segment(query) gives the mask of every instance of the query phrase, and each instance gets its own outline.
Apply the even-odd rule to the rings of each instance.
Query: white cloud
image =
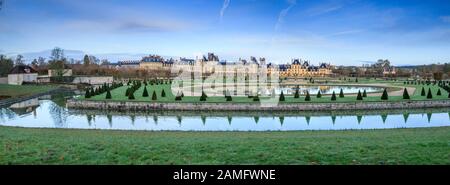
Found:
[[[228,8],[230,1],[231,0],[224,0],[223,6],[222,7],[220,11],[220,20],[222,20],[226,9]]]
[[[287,1],[289,5],[288,7],[280,11],[277,21],[277,23],[275,25],[275,31],[278,31],[280,27],[284,21],[285,16],[287,15],[290,9],[296,5],[296,0],[287,0]]]
[[[443,22],[450,23],[450,16],[441,16],[440,18]]]

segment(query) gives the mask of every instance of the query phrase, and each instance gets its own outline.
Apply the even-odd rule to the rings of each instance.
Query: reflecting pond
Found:
[[[278,89],[280,94],[282,90],[284,94],[294,94],[296,89],[298,88],[300,94],[306,94],[307,91],[312,94],[317,94],[320,90],[321,94],[332,94],[333,90],[336,94],[340,94],[339,93],[342,88],[344,94],[354,93],[358,93],[358,91],[364,92],[362,91],[366,90],[367,93],[378,92],[379,92],[383,90],[384,89],[380,87],[368,86],[358,86],[338,85],[334,86],[328,85],[323,85],[315,86],[308,85],[304,86],[284,86]]]
[[[170,130],[193,131],[272,131],[311,130],[329,130],[362,129],[405,128],[450,126],[450,108],[418,110],[402,110],[347,112],[174,112],[112,112],[85,110],[70,110],[65,107],[65,99],[60,97],[41,97],[43,98],[29,100],[0,109],[0,125],[24,127],[95,129],[134,130]]]

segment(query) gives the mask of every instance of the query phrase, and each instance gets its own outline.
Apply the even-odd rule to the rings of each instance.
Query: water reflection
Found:
[[[450,108],[441,109],[419,110],[394,110],[374,112],[375,111],[332,112],[328,113],[324,112],[244,112],[150,112],[146,113],[140,112],[109,112],[89,110],[70,110],[60,105],[65,105],[64,101],[56,101],[38,99],[9,107],[0,109],[0,125],[10,126],[31,127],[68,128],[93,129],[147,130],[179,130],[210,131],[229,131],[233,130],[246,131],[289,130],[331,130],[354,129],[373,129],[392,128],[415,127],[427,127],[450,126]],[[38,102],[37,105],[30,102]]]

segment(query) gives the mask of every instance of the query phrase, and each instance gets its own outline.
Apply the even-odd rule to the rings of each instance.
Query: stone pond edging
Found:
[[[450,107],[450,100],[409,101],[389,102],[366,102],[332,103],[288,103],[278,104],[277,106],[269,107],[263,107],[258,103],[168,103],[146,102],[129,102],[107,101],[99,101],[85,100],[69,99],[66,104],[68,108],[81,109],[97,109],[106,110],[129,111],[141,111],[160,110],[199,111],[280,111],[320,111],[343,110],[371,110],[394,109],[423,108],[441,108]]]

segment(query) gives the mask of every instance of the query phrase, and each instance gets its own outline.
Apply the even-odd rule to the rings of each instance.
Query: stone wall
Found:
[[[195,110],[203,110],[201,111],[209,110],[222,111],[226,110],[231,111],[250,111],[254,110],[271,111],[322,111],[345,110],[371,110],[394,109],[423,108],[435,108],[450,107],[450,100],[415,101],[387,102],[365,102],[343,103],[285,103],[272,107],[263,107],[258,103],[163,103],[141,102],[125,102],[103,101],[80,100],[70,99],[67,103],[67,108],[86,109],[92,109],[115,110],[126,111],[130,110],[137,111],[162,110],[178,110],[182,111]]]
[[[0,79],[0,84],[8,84],[8,77],[3,77],[1,78]]]
[[[78,84],[84,83],[87,84],[96,85],[106,83],[112,83],[113,81],[113,77],[111,76],[78,76],[74,78],[73,83]]]

